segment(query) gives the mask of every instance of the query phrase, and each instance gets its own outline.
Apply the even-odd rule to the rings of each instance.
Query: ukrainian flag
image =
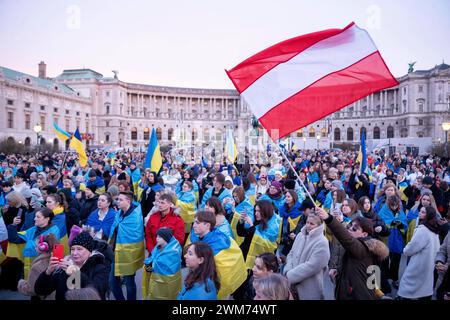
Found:
[[[175,300],[182,288],[181,260],[182,248],[174,236],[161,251],[157,245],[153,250],[151,256],[145,260],[145,264],[151,264],[153,271],[150,273],[143,270],[142,281],[142,295],[143,299],[152,300]]]
[[[297,151],[297,147],[294,141],[291,141],[291,147],[290,145],[291,151],[292,149],[295,153]]]
[[[365,173],[369,176],[369,181],[372,181],[372,175],[371,171],[367,165],[366,145],[365,142],[365,133],[366,132],[362,131],[361,136],[361,143],[359,153],[357,159],[357,161],[360,165],[360,171],[361,173]]]
[[[216,227],[201,240],[199,238],[193,231],[186,242],[186,246],[190,243],[201,241],[207,243],[211,248],[213,252],[219,279],[220,277],[221,287],[218,293],[218,299],[225,299],[239,288],[247,278],[247,273],[243,256],[242,251],[234,240],[217,229]]]
[[[277,248],[277,241],[279,237],[280,223],[280,217],[275,213],[268,222],[266,229],[262,230],[260,225],[256,225],[255,231],[247,256],[246,261],[246,265],[247,269],[252,269],[257,255],[264,253],[274,253]]]
[[[85,167],[87,164],[87,157],[78,128],[77,128],[70,142],[70,147],[76,150],[79,156],[79,160],[80,164],[81,167]]]
[[[226,139],[226,143],[225,150],[227,158],[231,163],[234,163],[236,160],[238,153],[237,148],[234,142],[234,139],[232,135],[232,131],[230,130],[228,130]]]
[[[150,169],[158,174],[162,166],[162,159],[160,151],[160,147],[157,138],[156,132],[154,128],[153,128],[149,143],[146,157],[144,165],[144,169],[150,168]]]
[[[71,138],[71,135],[67,132],[59,127],[55,121],[53,119],[53,131],[57,136],[60,140],[65,141]]]
[[[123,212],[119,211],[115,216],[115,220],[111,228],[111,232],[109,241],[111,244],[112,237],[114,234],[116,228],[118,228],[114,254],[114,269],[113,271],[115,276],[122,276],[135,274],[137,270],[141,268],[143,264],[145,255],[144,246],[144,227],[141,206],[135,206],[135,207],[131,214],[127,216],[123,216]]]
[[[189,191],[184,193],[179,190],[176,194],[178,198],[176,202],[176,207],[180,208],[180,215],[183,220],[185,224],[185,233],[190,233],[192,224],[194,221],[194,219],[197,209],[195,193],[193,191]]]

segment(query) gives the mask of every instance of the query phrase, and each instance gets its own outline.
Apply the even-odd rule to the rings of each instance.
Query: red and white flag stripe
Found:
[[[254,55],[226,73],[260,122],[273,138],[281,138],[346,106],[372,93],[398,84],[397,80],[393,77],[368,33],[352,23],[343,29],[332,29],[308,34],[284,41]]]

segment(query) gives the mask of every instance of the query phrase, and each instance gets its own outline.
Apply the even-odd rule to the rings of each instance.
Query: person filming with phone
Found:
[[[102,254],[94,250],[95,246],[94,239],[86,232],[82,232],[73,239],[70,249],[70,256],[66,257],[61,256],[58,249],[54,247],[50,262],[46,270],[40,274],[35,284],[35,293],[39,295],[48,295],[55,291],[55,300],[66,300],[66,293],[70,290],[82,290],[89,287],[96,290],[102,300],[105,300],[106,293],[108,289],[108,283],[109,273],[106,265],[105,258]]]

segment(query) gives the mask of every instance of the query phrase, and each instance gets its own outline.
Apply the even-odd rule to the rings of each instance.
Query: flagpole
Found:
[[[288,162],[290,167],[294,173],[300,183],[303,188],[314,205],[316,208],[317,206],[309,191],[306,187],[303,182],[300,178],[296,171],[292,165],[290,161],[282,151],[278,143],[276,143],[271,139],[274,144],[275,144],[279,151],[287,162]]]
[[[63,169],[66,161],[67,156],[70,151],[71,150],[65,150],[65,155],[63,161],[59,170],[60,177],[57,182],[56,185],[56,187],[62,178],[63,177],[62,172]]]

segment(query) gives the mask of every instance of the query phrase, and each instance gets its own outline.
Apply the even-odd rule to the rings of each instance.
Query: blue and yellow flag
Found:
[[[245,263],[247,269],[252,269],[254,265],[255,261],[257,255],[264,253],[274,253],[277,248],[277,240],[279,239],[280,229],[280,218],[277,214],[273,214],[273,216],[269,220],[266,229],[262,230],[260,225],[257,226],[248,251]]]
[[[149,273],[144,270],[142,274],[142,295],[143,299],[152,300],[175,300],[182,288],[181,261],[182,249],[175,237],[172,237],[167,245],[161,250],[157,245],[153,250],[150,257],[145,260],[146,265],[152,264],[153,271]]]
[[[65,141],[66,141],[71,138],[71,135],[67,132],[59,127],[55,121],[53,119],[53,131],[57,136],[60,140]]]
[[[144,165],[144,169],[150,168],[150,169],[158,174],[162,166],[162,159],[160,151],[160,148],[155,129],[153,128],[149,143],[146,157]]]
[[[358,156],[357,161],[360,165],[360,171],[361,173],[365,173],[368,175],[370,182],[372,179],[372,174],[367,164],[367,157],[366,150],[365,137],[365,133],[366,132],[362,131],[361,136],[361,143]]]
[[[226,143],[225,150],[227,158],[227,160],[233,163],[235,162],[238,154],[237,148],[234,142],[234,139],[232,135],[232,131],[230,130],[228,130],[226,138]]]
[[[213,252],[217,270],[221,283],[221,287],[218,293],[218,299],[220,300],[225,299],[239,288],[246,279],[247,275],[244,258],[241,249],[234,240],[217,229],[215,228],[204,237],[201,241],[207,243],[211,248]],[[200,241],[199,237],[192,231],[185,245],[186,246],[193,242]]]
[[[294,152],[297,151],[297,147],[294,141],[291,141],[291,144],[290,149],[294,151]]]
[[[81,167],[85,167],[87,164],[87,157],[78,128],[77,128],[70,142],[70,147],[76,150],[79,156],[79,160],[80,164]]]

